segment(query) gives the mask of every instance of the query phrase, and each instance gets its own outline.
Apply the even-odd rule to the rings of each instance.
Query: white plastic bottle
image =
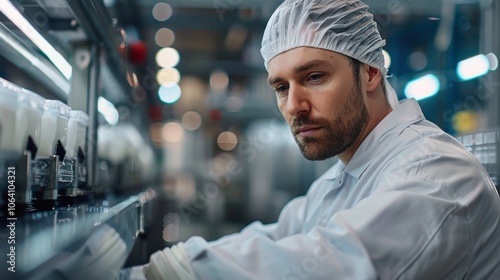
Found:
[[[59,101],[55,100],[46,100],[44,106],[44,112],[41,119],[41,132],[39,153],[41,157],[55,155],[55,149],[58,141],[58,139],[65,148],[67,140],[68,125],[70,113],[70,107]]]
[[[41,120],[44,109],[44,105],[45,99],[37,94],[22,88],[18,94],[18,101],[16,133],[16,143],[18,141],[19,149],[24,150],[26,147],[28,139],[30,136],[38,148],[40,142],[41,126]]]
[[[55,146],[57,142],[56,139],[57,122],[58,112],[56,106],[53,106],[51,100],[46,100],[44,105],[45,109],[41,119],[41,127],[40,144],[38,148],[38,155],[43,158],[48,157],[54,154]]]
[[[79,146],[85,153],[86,137],[86,129],[88,125],[88,116],[85,112],[76,110],[71,110],[68,125],[68,132],[66,148],[67,154],[70,158],[76,158]]]
[[[13,90],[14,88],[12,84],[0,78],[0,152],[16,152],[20,153],[19,146],[16,142],[15,136],[17,112],[18,97],[17,93]]]

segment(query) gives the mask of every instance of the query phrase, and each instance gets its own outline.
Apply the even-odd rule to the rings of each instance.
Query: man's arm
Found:
[[[317,226],[308,232],[295,234],[276,240],[260,235],[249,236],[237,243],[211,244],[200,238],[191,238],[186,244],[187,255],[197,276],[204,279],[392,279],[400,277],[411,279],[442,279],[451,272],[445,269],[466,263],[468,246],[468,230],[464,215],[464,210],[455,202],[405,191],[393,191],[370,196],[351,209],[338,212],[332,216],[326,226]],[[407,185],[424,184],[421,182],[407,180]]]

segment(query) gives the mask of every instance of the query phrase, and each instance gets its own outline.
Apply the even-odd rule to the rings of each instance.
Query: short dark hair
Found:
[[[353,74],[357,88],[361,88],[360,79],[360,70],[361,66],[363,63],[356,59],[349,56],[347,56],[348,59],[350,63]],[[387,99],[387,94],[385,86],[385,80],[383,77],[381,80],[381,84],[384,94],[386,97]]]
[[[360,61],[349,56],[347,56],[348,59],[350,63],[353,74],[355,81],[357,87],[359,88],[361,87],[360,82],[360,71],[361,63]]]

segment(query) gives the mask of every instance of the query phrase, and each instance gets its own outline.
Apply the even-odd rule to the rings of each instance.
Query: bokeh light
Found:
[[[170,104],[174,103],[179,100],[179,99],[181,95],[181,90],[179,86],[180,85],[175,84],[174,85],[168,86],[160,86],[158,93],[160,100],[165,103]]]
[[[405,87],[404,91],[407,98],[414,98],[418,100],[424,99],[435,95],[440,91],[441,85],[440,81],[436,75],[432,74],[427,74],[427,75],[420,77],[409,82]]]
[[[221,70],[216,70],[211,74],[210,79],[210,86],[213,90],[218,91],[224,91],[226,90],[228,86],[229,80],[228,76],[226,72]]]
[[[171,29],[167,28],[160,28],[155,34],[155,43],[160,47],[170,47],[175,41],[175,35],[173,31]]]
[[[487,74],[490,69],[490,63],[488,59],[485,55],[480,54],[473,57],[460,61],[457,66],[457,74],[460,79],[464,81],[473,79]]]
[[[160,85],[169,87],[179,83],[181,76],[178,70],[174,68],[163,68],[158,71],[156,76],[158,84]]]
[[[426,54],[420,51],[415,51],[417,52],[414,52],[409,56],[408,61],[409,66],[415,71],[419,71],[424,69],[426,68],[428,63]]]
[[[458,112],[454,115],[453,116],[452,121],[452,125],[455,130],[459,133],[463,134],[472,132],[478,129],[479,123],[479,118],[477,113],[473,111],[469,110],[465,111],[462,111]]]
[[[234,149],[237,145],[238,141],[237,137],[234,133],[229,131],[225,131],[220,134],[219,135],[217,139],[217,143],[220,149],[224,150],[225,151],[230,151]]]
[[[169,143],[176,143],[182,141],[184,137],[184,130],[180,123],[176,122],[168,122],[163,126],[162,130],[162,134],[163,140],[164,140]]]
[[[150,137],[152,141],[155,146],[162,146],[163,142],[163,138],[162,134],[163,124],[158,122],[155,122],[150,125],[149,131]]]
[[[159,21],[165,21],[169,19],[172,16],[173,12],[171,7],[169,4],[161,2],[159,2],[154,6],[152,10],[152,14],[155,19]]]
[[[230,112],[240,112],[244,104],[244,102],[242,98],[238,96],[231,96],[227,98],[225,102],[226,109]]]
[[[185,113],[184,113],[182,117],[181,122],[183,126],[186,130],[193,131],[197,129],[201,126],[202,120],[201,115],[198,113],[194,111],[189,111]]]
[[[156,55],[156,61],[157,65],[163,68],[172,68],[176,66],[179,62],[180,61],[180,57],[178,52],[176,49],[169,47],[165,48],[163,48],[158,51]]]

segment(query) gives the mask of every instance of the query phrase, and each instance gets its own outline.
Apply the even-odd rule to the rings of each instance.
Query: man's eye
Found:
[[[314,81],[318,81],[325,75],[323,74],[313,74],[309,76],[309,80]]]
[[[282,94],[286,92],[288,89],[288,87],[284,85],[280,85],[282,86],[279,86],[275,88],[275,92],[278,94]]]

